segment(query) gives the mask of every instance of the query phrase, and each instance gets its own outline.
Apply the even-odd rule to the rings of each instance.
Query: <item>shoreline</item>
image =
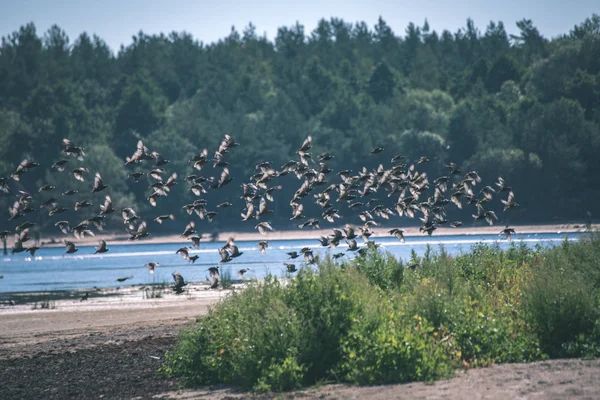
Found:
[[[163,244],[184,243],[188,241],[180,235],[175,234],[151,236],[138,241],[128,241],[124,235],[113,232],[108,232],[103,235],[101,231],[97,236],[80,239],[76,239],[71,235],[40,237],[40,246],[43,248],[64,247],[64,240],[68,239],[79,245],[96,245],[101,238],[111,245]],[[326,229],[313,229],[275,230],[262,235],[257,232],[243,232],[227,231],[219,232],[214,240],[202,238],[200,243],[219,242],[226,242],[230,237],[238,241],[283,240],[298,240],[313,239],[331,234],[334,228],[342,229],[344,224]],[[519,234],[552,233],[578,233],[585,232],[586,226],[582,223],[574,223],[572,224],[534,224],[510,225],[517,233],[516,239]],[[498,234],[504,226],[499,225],[487,226],[471,226],[454,228],[446,227],[441,227],[436,230],[431,237],[449,235],[465,236],[469,235]],[[394,237],[387,232],[393,228],[398,227],[405,230],[404,237],[427,236],[419,231],[419,226],[402,227],[388,224],[384,227],[378,226],[371,228],[374,232],[372,238]],[[7,241],[8,248],[12,247],[13,241],[12,235]],[[600,230],[600,224],[592,224],[592,230]]]

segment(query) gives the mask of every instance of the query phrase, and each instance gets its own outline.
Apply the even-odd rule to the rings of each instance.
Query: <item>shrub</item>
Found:
[[[370,249],[365,256],[356,258],[353,263],[354,267],[369,280],[370,283],[379,287],[384,290],[401,287],[403,276],[404,266],[390,254],[383,253],[374,249]]]
[[[370,384],[376,384],[435,379],[450,375],[459,365],[476,366],[502,362],[519,362],[561,356],[579,356],[594,357],[600,355],[600,302],[596,255],[600,255],[600,242],[594,238],[577,243],[567,243],[552,249],[530,249],[522,244],[513,244],[504,252],[497,246],[475,245],[471,251],[452,258],[441,248],[435,252],[429,247],[422,258],[413,253],[409,267],[373,247],[365,254],[338,266],[328,257],[317,262],[317,269],[303,268],[285,284],[272,277],[249,284],[247,289],[233,294],[213,308],[207,316],[198,318],[196,326],[184,332],[177,347],[169,353],[162,369],[169,375],[182,377],[185,384],[229,383],[260,391],[291,389],[325,380]]]
[[[594,287],[594,281],[585,273],[587,269],[579,269],[571,263],[571,244],[548,252],[541,263],[533,271],[533,277],[525,289],[523,306],[526,319],[532,324],[539,338],[542,350],[552,357],[580,356],[579,346],[573,346],[576,341],[581,343],[592,337],[598,320],[600,316],[598,304],[598,294]],[[583,245],[583,250],[587,250],[587,245]]]

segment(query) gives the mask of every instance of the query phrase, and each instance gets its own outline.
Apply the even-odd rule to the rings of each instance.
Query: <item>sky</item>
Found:
[[[466,25],[467,18],[471,17],[482,33],[490,21],[502,21],[509,34],[518,32],[515,22],[524,18],[531,19],[544,37],[550,38],[569,31],[594,13],[600,14],[600,0],[508,0],[498,1],[480,0],[424,0],[418,1],[396,0],[345,1],[337,0],[266,1],[261,0],[104,0],[0,0],[0,36],[7,36],[26,23],[34,22],[39,36],[55,23],[66,31],[72,42],[83,32],[99,35],[115,52],[123,45],[129,45],[140,30],[147,34],[152,34],[187,31],[199,41],[209,44],[228,35],[233,25],[240,33],[252,21],[259,35],[265,34],[270,41],[276,36],[278,27],[295,25],[296,21],[303,25],[307,34],[315,28],[319,19],[336,17],[348,22],[365,21],[371,28],[382,17],[397,35],[403,36],[409,21],[421,26],[427,18],[431,29],[441,32],[445,29],[454,32]]]

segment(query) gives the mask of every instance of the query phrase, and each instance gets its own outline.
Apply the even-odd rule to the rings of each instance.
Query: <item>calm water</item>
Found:
[[[133,245],[108,245],[109,252],[102,255],[93,255],[94,246],[82,246],[75,254],[64,254],[65,247],[40,249],[33,258],[27,253],[0,257],[0,275],[5,276],[0,281],[0,292],[16,292],[62,290],[115,287],[131,284],[142,284],[172,282],[172,272],[179,271],[186,280],[195,281],[208,279],[208,268],[217,264],[220,259],[217,249],[223,246],[223,242],[201,243],[201,248],[190,251],[190,255],[197,254],[200,258],[194,263],[189,263],[174,252],[181,247],[187,246],[189,242],[166,244],[147,244],[141,243]],[[230,271],[232,277],[236,278],[237,271],[242,268],[250,268],[246,276],[250,278],[261,278],[270,273],[279,276],[286,274],[283,262],[293,262],[299,267],[302,263],[302,257],[293,261],[289,261],[286,252],[295,251],[307,246],[313,249],[314,254],[345,252],[347,245],[341,245],[334,249],[322,248],[316,240],[271,240],[266,254],[261,254],[257,248],[257,242],[235,241],[239,248],[245,254],[222,266],[220,271]],[[395,238],[375,238],[376,242],[397,258],[408,260],[412,249],[419,255],[423,254],[428,243],[436,249],[440,244],[451,254],[466,252],[476,243],[500,244],[501,248],[507,248],[510,244],[497,235],[463,235],[457,236],[408,237],[403,245]],[[542,234],[518,235],[512,239],[517,243],[522,242],[531,247],[556,245],[565,239],[566,234]],[[154,275],[149,274],[145,264],[151,261],[159,262],[162,266],[156,267]],[[580,234],[570,233],[567,240],[579,240]],[[116,282],[117,277],[134,276],[123,283]],[[349,251],[347,257],[355,257]],[[365,245],[359,240],[359,246]]]

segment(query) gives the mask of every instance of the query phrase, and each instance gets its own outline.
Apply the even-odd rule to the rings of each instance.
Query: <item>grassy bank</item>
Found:
[[[319,261],[316,269],[304,268],[286,285],[274,277],[252,285],[218,304],[207,316],[199,318],[195,327],[182,333],[178,346],[169,354],[162,368],[168,376],[179,376],[188,385],[225,383],[259,391],[284,390],[326,381],[372,384],[436,379],[451,375],[455,369],[507,362],[524,362],[555,357],[597,357],[600,353],[600,237],[593,236],[578,243],[566,243],[551,249],[533,249],[517,244],[505,251],[493,246],[476,245],[467,253],[454,257],[447,255],[442,248],[428,251],[422,258],[414,255],[405,265],[386,253],[373,249],[365,256],[340,264],[328,259]]]

